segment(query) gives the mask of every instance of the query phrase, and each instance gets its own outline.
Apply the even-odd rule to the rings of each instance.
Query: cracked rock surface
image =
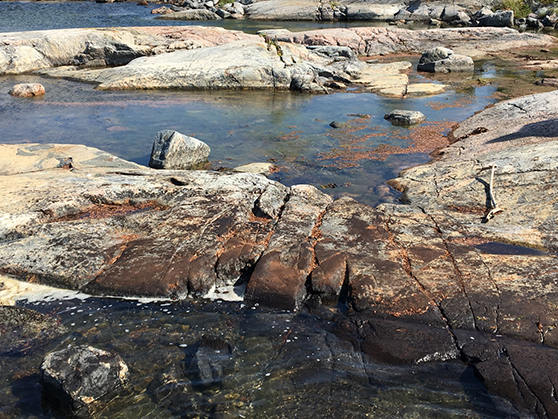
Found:
[[[0,272],[25,280],[104,295],[187,297],[203,296],[224,286],[245,284],[247,301],[286,309],[342,303],[348,308],[345,318],[364,355],[385,362],[422,362],[460,358],[474,366],[490,390],[506,396],[519,406],[544,417],[557,417],[558,402],[555,396],[558,311],[558,273],[556,267],[558,152],[555,123],[558,117],[558,92],[550,92],[503,102],[466,120],[452,133],[456,140],[431,163],[407,170],[390,183],[403,192],[404,205],[386,204],[373,208],[346,197],[335,200],[306,184],[288,188],[256,174],[195,171],[150,170],[88,147],[64,145],[0,145],[1,189],[0,212]],[[486,223],[484,217],[489,208],[490,170],[494,166],[493,193],[502,211]]]

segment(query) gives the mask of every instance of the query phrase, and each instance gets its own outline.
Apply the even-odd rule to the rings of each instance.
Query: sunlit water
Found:
[[[498,418],[517,417],[507,402],[489,395],[470,369],[458,361],[410,366],[385,366],[366,359],[359,363],[336,360],[331,349],[343,344],[335,325],[342,314],[328,310],[317,313],[298,313],[270,311],[237,303],[213,302],[143,302],[91,298],[84,300],[69,300],[19,304],[58,317],[70,332],[43,345],[12,353],[0,353],[0,417],[42,418],[60,417],[42,398],[37,371],[44,354],[71,345],[88,344],[119,353],[130,366],[131,381],[127,391],[97,415],[105,418],[177,417],[260,418],[314,418],[319,417],[352,418]],[[211,148],[211,167],[225,169],[253,162],[272,161],[280,170],[271,177],[286,184],[310,183],[335,196],[348,195],[372,205],[397,197],[383,186],[386,179],[394,178],[401,169],[429,161],[428,153],[410,153],[413,130],[390,125],[382,116],[393,109],[421,110],[427,117],[426,127],[445,135],[451,126],[494,102],[495,86],[481,85],[426,98],[389,99],[372,94],[350,92],[316,96],[282,92],[181,92],[177,91],[101,92],[90,85],[29,75],[0,77],[0,143],[72,143],[93,146],[145,165],[156,133],[163,129],[174,129],[207,142]],[[58,3],[0,3],[0,32],[51,28],[191,24],[187,22],[154,21],[147,8],[132,4]],[[197,387],[190,367],[198,340],[204,335],[221,336],[233,347],[232,370],[218,383],[208,388]],[[16,82],[41,82],[48,92],[44,98],[18,99],[6,94]],[[266,27],[285,27],[283,23],[223,21],[216,24],[253,31]],[[496,69],[488,65],[472,77],[493,77]],[[400,152],[377,154],[380,146],[399,147]],[[349,125],[337,131],[328,125],[335,120]],[[303,29],[312,24],[288,23],[290,29]],[[420,81],[422,77],[412,72],[411,79]]]

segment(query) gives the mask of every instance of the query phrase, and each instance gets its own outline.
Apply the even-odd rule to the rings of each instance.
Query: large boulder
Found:
[[[57,402],[62,409],[75,412],[83,408],[92,407],[95,402],[104,397],[109,397],[114,394],[127,382],[129,374],[127,365],[119,355],[89,346],[75,346],[48,354],[44,359],[40,368],[40,379],[44,391]]]
[[[158,169],[169,169],[182,170],[191,168],[201,163],[206,162],[210,152],[210,147],[203,142],[195,138],[184,135],[176,131],[170,130],[164,130],[157,133],[152,149],[149,164],[150,167]]]
[[[499,11],[479,17],[477,21],[479,26],[496,27],[514,27],[514,14],[513,10],[507,10],[505,11]]]
[[[474,62],[472,58],[462,55],[454,54],[452,50],[442,47],[437,47],[423,53],[417,66],[417,70],[420,71],[438,73],[465,72],[470,72],[474,71]]]

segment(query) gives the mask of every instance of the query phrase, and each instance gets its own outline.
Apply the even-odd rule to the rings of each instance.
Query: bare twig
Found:
[[[503,209],[499,207],[496,203],[493,190],[494,176],[496,165],[493,164],[492,167],[490,180],[488,194],[489,194],[488,198],[489,202],[489,212],[485,216],[483,222],[487,222],[494,217],[494,215],[498,213],[503,212]]]

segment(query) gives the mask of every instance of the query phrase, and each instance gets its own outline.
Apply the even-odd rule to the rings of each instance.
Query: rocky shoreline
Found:
[[[461,138],[431,164],[407,170],[390,184],[404,191],[405,205],[383,204],[373,209],[346,197],[335,201],[309,185],[288,188],[258,175],[191,171],[150,170],[84,146],[30,145],[1,145],[3,194],[0,263],[1,272],[20,279],[98,294],[172,297],[201,296],[230,285],[247,284],[245,301],[294,310],[305,304],[347,303],[350,311],[344,316],[353,326],[364,354],[390,362],[416,362],[462,358],[474,366],[489,388],[510,398],[521,407],[555,418],[558,403],[543,396],[550,393],[558,354],[554,330],[558,317],[554,303],[557,291],[556,256],[555,174],[558,149],[551,134],[558,111],[558,94],[551,92],[504,102],[466,120],[453,133]],[[494,190],[503,212],[483,224],[491,165],[495,165]],[[532,382],[522,369],[532,367],[530,357],[548,360],[538,365]],[[496,244],[503,243],[518,253],[502,254]],[[520,374],[524,383],[510,386],[510,377]]]
[[[348,311],[336,318],[357,353],[383,363],[415,363],[460,359],[474,367],[488,389],[513,401],[520,408],[542,417],[558,417],[558,400],[553,396],[558,369],[556,240],[557,236],[556,197],[558,95],[557,91],[505,101],[460,123],[452,133],[454,141],[432,163],[406,170],[389,184],[403,193],[403,204],[383,204],[373,209],[348,197],[335,200],[308,184],[287,187],[257,174],[149,169],[89,147],[51,144],[0,145],[0,243],[0,272],[8,277],[1,287],[8,291],[14,279],[99,295],[184,299],[204,297],[210,293],[223,298],[242,298],[248,303],[290,310],[320,310],[341,303]],[[335,66],[355,64],[357,59],[326,59],[304,46],[335,46],[331,51],[366,55],[422,49],[427,41],[458,49],[474,48],[482,54],[506,46],[553,45],[553,38],[503,29],[476,28],[418,32],[373,28],[271,34],[270,46],[262,37],[210,28],[188,28],[173,38],[171,28],[170,29],[80,30],[60,32],[3,34],[0,66],[3,74],[41,69],[49,74],[106,84],[107,88],[148,88],[136,81],[146,66],[164,68],[175,56],[178,69],[185,55],[223,47],[255,49],[274,59],[255,68],[272,68],[275,75],[289,66],[284,86],[270,79],[260,86],[280,88],[326,84],[315,77],[341,77]],[[313,66],[299,84],[293,75],[321,59],[332,76],[320,76]],[[89,65],[109,64],[128,64],[108,69],[83,68]],[[34,69],[24,57],[41,54]],[[245,294],[233,294],[233,286],[245,287]],[[192,47],[194,33],[203,48]],[[171,68],[166,88],[177,73]],[[78,63],[72,70],[58,67]],[[1,314],[13,320],[13,311]]]

